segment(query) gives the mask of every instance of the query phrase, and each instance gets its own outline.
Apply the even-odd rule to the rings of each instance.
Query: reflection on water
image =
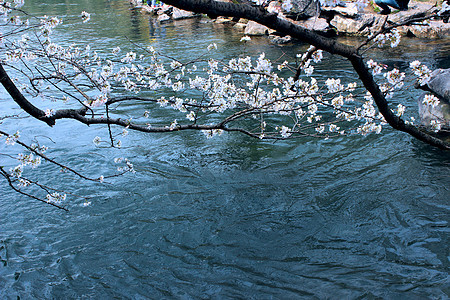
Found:
[[[421,299],[447,299],[449,292],[449,210],[450,156],[401,134],[387,129],[381,136],[353,137],[322,141],[310,140],[270,143],[253,140],[233,133],[209,141],[199,133],[179,133],[167,135],[150,135],[131,133],[126,144],[135,146],[118,153],[129,157],[134,163],[138,173],[115,179],[111,185],[92,185],[42,169],[42,182],[57,181],[64,186],[71,185],[73,194],[92,195],[93,205],[87,208],[79,206],[82,200],[72,200],[70,214],[62,213],[14,194],[1,182],[2,207],[0,214],[0,298],[57,298],[194,299],[203,298],[226,299],[356,298]],[[274,59],[306,49],[306,45],[297,44],[280,47],[267,44],[265,39],[255,38],[243,48],[239,40],[242,34],[230,28],[194,20],[159,25],[130,9],[126,1],[28,1],[28,8],[53,14],[76,16],[83,10],[94,12],[91,24],[74,29],[69,26],[63,28],[65,41],[71,41],[83,34],[83,42],[96,42],[102,47],[130,47],[127,38],[144,45],[152,45],[172,56],[194,57],[211,42],[217,43],[222,52],[216,55],[228,58],[243,52],[253,55],[265,51]],[[88,128],[72,122],[60,122],[52,130],[29,118],[2,124],[8,128],[19,124],[30,136],[51,136],[58,146],[49,153],[94,176],[111,170],[110,158],[118,155],[112,150],[100,150],[92,147],[92,138],[105,130],[96,127]],[[413,59],[426,60],[431,66],[448,63],[448,43],[425,43],[407,39],[398,51],[373,54],[386,64],[403,66]],[[345,60],[330,57],[317,75],[324,78],[338,74],[344,78],[354,76]],[[406,90],[403,96],[392,100],[413,103],[416,91]],[[2,110],[15,110],[3,93],[1,99]],[[77,132],[77,138],[67,139],[66,132]]]

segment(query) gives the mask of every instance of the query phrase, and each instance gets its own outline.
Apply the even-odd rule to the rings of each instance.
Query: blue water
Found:
[[[12,192],[4,181],[0,181],[0,298],[5,299],[240,299],[448,299],[450,294],[449,269],[450,155],[423,144],[403,133],[387,129],[380,135],[357,136],[326,140],[302,139],[283,142],[264,142],[236,134],[226,134],[213,139],[205,139],[202,133],[191,132],[164,134],[129,133],[122,150],[95,148],[91,140],[98,135],[107,136],[107,130],[97,126],[88,127],[71,121],[59,121],[53,129],[29,118],[5,121],[1,125],[2,130],[14,131],[19,127],[27,140],[34,138],[50,146],[49,155],[94,177],[114,171],[113,156],[127,156],[134,164],[137,172],[110,180],[108,184],[93,184],[56,170],[45,164],[37,169],[41,183],[57,184],[74,194],[68,201],[69,213],[61,211]],[[194,56],[211,42],[216,42],[224,59],[242,50],[239,40],[242,34],[230,28],[195,20],[157,25],[149,22],[148,17],[128,8],[127,1],[54,1],[29,1],[28,9],[69,17],[78,15],[83,9],[92,12],[91,23],[74,28],[67,24],[62,30],[62,41],[90,42],[102,47],[130,47],[127,38],[143,45],[152,45],[170,55]],[[421,59],[431,66],[449,66],[450,43],[444,40],[427,42],[408,39],[394,52],[372,54],[386,64],[405,68],[410,60]],[[262,39],[253,39],[244,49],[251,55],[266,51],[271,58],[306,48],[302,43],[279,48]],[[354,77],[346,61],[329,58],[322,76]],[[392,100],[414,109],[418,92],[408,87],[400,97]],[[3,114],[17,113],[18,109],[2,91],[0,102]],[[83,207],[83,201],[91,201],[91,206]],[[2,145],[1,153],[9,151]]]

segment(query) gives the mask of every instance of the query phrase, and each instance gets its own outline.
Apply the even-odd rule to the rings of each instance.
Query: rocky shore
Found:
[[[420,17],[427,13],[440,11],[438,7],[434,4],[412,1],[409,4],[407,11],[394,12],[386,16],[376,13],[373,7],[360,8],[356,2],[340,2],[334,6],[320,6],[318,0],[309,1],[299,0],[292,0],[293,5],[288,12],[283,9],[278,1],[272,1],[268,7],[269,11],[276,12],[283,18],[289,18],[290,21],[324,35],[329,36],[366,36],[380,28],[384,24],[391,25],[402,19]],[[432,20],[423,25],[406,26],[399,28],[400,34],[413,37],[438,39],[450,37],[450,23],[445,23],[441,20]],[[138,0],[128,0],[136,9],[140,9],[145,13],[152,15],[160,22],[168,22],[181,19],[201,17],[202,16],[170,6],[165,5],[152,8]],[[254,36],[268,35],[274,43],[285,43],[290,41],[290,37],[279,37],[270,29],[255,22],[242,19],[238,21],[228,18],[219,17],[213,22],[232,25],[237,30],[242,30],[245,35]]]

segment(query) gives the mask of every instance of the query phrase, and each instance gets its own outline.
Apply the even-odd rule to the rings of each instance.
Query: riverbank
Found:
[[[301,20],[297,21],[289,19],[292,22],[326,36],[367,36],[380,28],[385,24],[389,25],[394,24],[400,20],[405,18],[409,19],[423,16],[427,13],[440,11],[434,3],[410,1],[408,11],[395,11],[388,15],[382,15],[376,12],[377,8],[369,5],[362,12],[354,2],[346,2],[342,5],[333,7],[321,7],[311,11],[305,20]],[[422,25],[405,26],[399,29],[400,34],[405,36],[436,39],[447,38],[450,36],[450,23],[445,23],[441,20],[430,20],[426,24]],[[202,16],[167,5],[152,7],[142,4],[140,0],[129,0],[131,5],[135,8],[140,10],[144,13],[154,16],[158,22],[169,22],[173,20],[177,20],[189,18],[202,17]],[[260,36],[269,35],[275,43],[284,43],[289,41],[290,37],[284,37],[270,36],[274,32],[266,27],[258,24],[254,22],[241,19],[237,22],[231,18],[218,17],[214,22],[224,24],[228,24],[237,30],[241,30],[245,35],[256,36]],[[267,9],[278,13],[280,17],[284,18],[293,17],[282,10],[278,2],[272,1]]]

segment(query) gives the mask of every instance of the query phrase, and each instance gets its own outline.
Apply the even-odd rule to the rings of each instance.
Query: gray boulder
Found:
[[[320,14],[320,4],[319,0],[291,0],[292,6],[292,8],[288,11],[287,11],[281,7],[282,8],[282,12],[286,15],[286,17],[290,18],[294,20],[305,20],[312,17],[317,16]]]
[[[320,18],[317,16],[310,18],[308,20],[304,20],[295,22],[293,22],[308,29],[312,30],[316,32],[325,34],[326,33],[330,30],[330,25],[324,18]]]
[[[450,127],[450,69],[436,69],[432,74],[431,78],[428,83],[417,87],[430,93],[434,95],[439,98],[440,102],[437,106],[433,107],[429,105],[423,103],[423,99],[426,94],[420,97],[418,105],[419,107],[419,114],[420,120],[422,125],[429,126],[432,120],[438,121],[446,127]]]
[[[170,17],[166,14],[160,14],[159,16],[158,14],[157,21],[161,23],[166,22],[171,20]]]
[[[438,69],[432,72],[431,79],[427,83],[417,87],[419,88],[432,93],[439,98],[450,105],[450,69]]]
[[[269,28],[265,26],[259,24],[253,21],[249,21],[245,29],[245,34],[251,36],[259,36],[268,35],[269,31]]]
[[[368,14],[360,14],[357,18],[353,19],[344,17],[340,15],[335,15],[333,19],[330,21],[330,25],[334,27],[340,33],[344,33],[350,35],[361,35],[365,34],[366,28],[367,30],[375,23],[375,16]]]
[[[423,103],[424,96],[429,93],[425,93],[419,98],[418,105],[418,109],[420,124],[427,127],[431,126],[431,121],[436,121],[440,123],[444,128],[450,128],[450,104],[440,100],[440,104],[434,107]]]
[[[349,2],[344,6],[337,6],[333,7],[327,6],[321,7],[321,10],[330,14],[336,15],[337,14],[348,17],[353,18],[357,16],[359,12],[356,3]]]
[[[175,20],[191,18],[196,17],[196,15],[192,12],[179,9],[174,7],[172,13],[172,18]]]

